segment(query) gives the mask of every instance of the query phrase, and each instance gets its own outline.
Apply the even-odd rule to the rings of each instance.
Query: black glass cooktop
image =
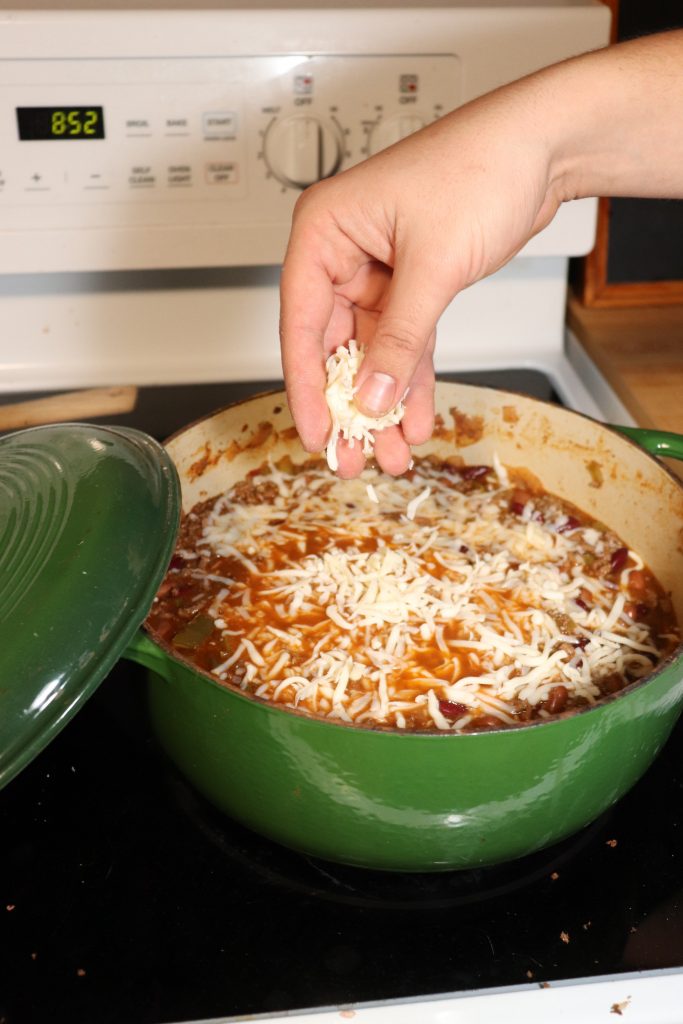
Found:
[[[45,751],[0,794],[0,1024],[154,1024],[362,1002],[683,966],[683,721],[648,774],[614,809],[566,843],[508,865],[472,871],[422,875],[368,872],[313,860],[269,843],[214,811],[177,775],[148,733],[143,670],[122,660],[88,704]],[[235,387],[144,389],[138,411],[126,420],[160,436],[235,397]],[[535,372],[522,383],[511,373],[477,380],[554,398],[549,383]]]

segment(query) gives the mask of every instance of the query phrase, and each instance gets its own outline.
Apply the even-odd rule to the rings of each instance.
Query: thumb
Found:
[[[439,318],[458,289],[450,288],[437,267],[416,255],[406,253],[396,261],[385,307],[378,321],[373,339],[368,345],[356,382],[355,404],[367,415],[377,416],[386,413],[402,398],[429,344]]]

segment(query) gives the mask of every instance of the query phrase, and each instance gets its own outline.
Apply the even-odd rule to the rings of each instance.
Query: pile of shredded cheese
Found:
[[[340,346],[328,358],[326,364],[327,382],[325,395],[332,422],[330,437],[326,451],[328,465],[335,473],[338,467],[337,442],[340,435],[352,446],[356,440],[362,442],[362,450],[366,457],[372,454],[374,447],[374,432],[399,423],[406,411],[402,401],[382,416],[374,417],[362,413],[355,405],[354,398],[356,391],[354,383],[364,355],[363,348],[351,339],[346,346]]]
[[[615,671],[633,679],[650,673],[664,641],[625,613],[629,573],[643,564],[632,551],[629,567],[609,580],[585,573],[586,552],[597,558],[605,551],[606,536],[592,526],[573,527],[559,503],[555,519],[540,521],[530,500],[519,516],[509,513],[510,485],[505,470],[496,459],[488,487],[463,494],[439,468],[421,461],[410,478],[393,479],[367,468],[358,480],[341,481],[318,464],[297,473],[282,472],[271,464],[251,479],[254,488],[269,486],[269,500],[241,503],[230,493],[218,498],[207,516],[196,552],[178,552],[189,560],[219,556],[240,563],[238,577],[210,575],[212,585],[221,584],[209,610],[231,653],[212,671],[220,681],[230,681],[261,697],[320,716],[361,724],[460,731],[482,712],[507,725],[516,724],[515,701],[540,706],[555,685],[564,685],[572,699],[591,704],[600,698],[599,679]],[[463,709],[455,718],[443,713],[444,701]]]

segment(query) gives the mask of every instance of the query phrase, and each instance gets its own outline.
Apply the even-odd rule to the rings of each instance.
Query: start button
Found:
[[[203,114],[203,134],[205,139],[231,139],[236,137],[237,131],[237,114],[233,111],[225,111],[221,112],[208,112]]]

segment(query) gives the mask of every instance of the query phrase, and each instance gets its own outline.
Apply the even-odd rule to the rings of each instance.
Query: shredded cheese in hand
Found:
[[[381,416],[373,417],[362,413],[354,403],[355,390],[354,383],[364,357],[364,349],[351,339],[346,346],[340,346],[328,358],[326,363],[327,383],[325,395],[332,422],[330,437],[326,450],[327,463],[334,473],[338,469],[337,446],[339,435],[353,445],[355,441],[361,442],[363,453],[366,457],[372,455],[374,448],[374,432],[399,423],[406,409],[402,400],[393,408]]]

